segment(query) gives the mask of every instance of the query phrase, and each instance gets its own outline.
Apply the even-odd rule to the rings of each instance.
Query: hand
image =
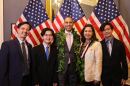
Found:
[[[58,84],[57,83],[53,83],[53,86],[58,86]]]
[[[126,80],[122,79],[121,81],[121,85],[124,86],[126,84]]]
[[[93,81],[95,85],[100,83],[100,81],[95,80]]]
[[[39,86],[39,84],[34,85],[37,86]]]

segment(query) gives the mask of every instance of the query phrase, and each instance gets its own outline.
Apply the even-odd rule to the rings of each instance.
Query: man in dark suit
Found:
[[[18,37],[16,39],[4,42],[3,43],[1,47],[0,56],[0,86],[31,86],[31,77],[30,72],[31,56],[30,52],[32,47],[31,46],[30,44],[25,41],[26,36],[27,38],[28,33],[31,28],[31,25],[27,22],[23,22],[17,25],[18,29],[17,32],[18,30]]]
[[[126,54],[124,46],[122,42],[113,37],[112,33],[113,29],[113,27],[111,23],[107,22],[105,23],[103,23],[100,28],[104,35],[105,39],[102,41],[101,41],[103,52],[103,62],[102,77],[102,82],[103,86],[120,86],[124,85],[126,81],[128,78],[128,67],[126,59]]]
[[[33,80],[34,82],[32,83],[36,86],[57,86],[58,84],[57,85],[58,80],[57,73],[58,66],[57,57],[57,47],[55,45],[55,35],[52,29],[48,28],[46,28],[42,30],[41,35],[43,39],[43,43],[37,46],[32,49],[33,58],[32,62]]]
[[[77,82],[76,66],[76,62],[77,54],[79,47],[80,40],[78,35],[76,34],[78,33],[73,30],[73,21],[71,17],[66,17],[64,21],[64,29],[61,30],[57,35],[57,39],[58,55],[59,65],[58,69],[59,73],[59,86],[76,86]]]

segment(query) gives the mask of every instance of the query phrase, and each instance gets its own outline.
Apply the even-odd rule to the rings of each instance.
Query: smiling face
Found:
[[[73,28],[73,21],[71,17],[66,17],[64,21],[64,27],[66,30],[66,31],[70,32]]]
[[[91,40],[92,36],[93,36],[93,32],[91,27],[86,27],[84,31],[84,36],[86,40]]]
[[[44,43],[48,44],[49,45],[53,43],[54,39],[51,31],[48,30],[48,32],[47,30],[43,36]]]
[[[110,26],[111,25],[107,25],[104,27],[103,34],[105,38],[110,38],[112,35],[112,31],[113,31]]]
[[[25,24],[21,25],[18,29],[18,36],[21,40],[25,40],[25,39],[28,35],[30,28],[31,27],[27,24]]]

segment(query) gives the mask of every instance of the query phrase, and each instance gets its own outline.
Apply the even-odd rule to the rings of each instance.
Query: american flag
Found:
[[[100,28],[101,24],[105,22],[106,21],[107,21],[111,22],[114,27],[113,35],[117,38],[121,40],[124,43],[126,51],[127,56],[130,62],[130,40],[128,27],[124,20],[123,19],[113,0],[99,0],[98,4],[97,5],[91,15],[88,20],[88,23],[91,23],[95,28],[96,33],[97,31],[97,35],[100,40],[103,39],[103,36],[101,32],[100,33]]]
[[[41,41],[43,41],[41,36],[40,34],[42,29],[46,27],[52,27],[52,24],[48,17],[48,16],[46,12],[41,1],[42,0],[30,0],[26,7],[25,8],[22,14],[18,20],[16,24],[16,25],[20,23],[21,22],[28,21],[32,26],[32,30],[31,28],[28,38],[27,36],[27,41],[33,45],[34,46],[39,44],[43,42]],[[12,31],[13,35],[13,37],[17,37],[17,26],[14,25],[13,27],[14,27]]]
[[[64,0],[63,4],[62,4],[60,9],[54,20],[52,26],[53,24],[53,27],[56,32],[60,31],[61,28],[63,28],[63,25],[65,17],[69,17],[68,16],[72,17],[72,18],[74,21],[74,27],[77,31],[78,29],[78,32],[81,32],[82,29],[87,22],[87,20],[84,13],[83,12],[82,8],[80,6],[78,1],[76,0]]]

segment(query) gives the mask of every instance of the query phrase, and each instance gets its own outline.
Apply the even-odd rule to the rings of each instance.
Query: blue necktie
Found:
[[[49,55],[49,47],[47,45],[46,50],[46,57],[48,61]]]

